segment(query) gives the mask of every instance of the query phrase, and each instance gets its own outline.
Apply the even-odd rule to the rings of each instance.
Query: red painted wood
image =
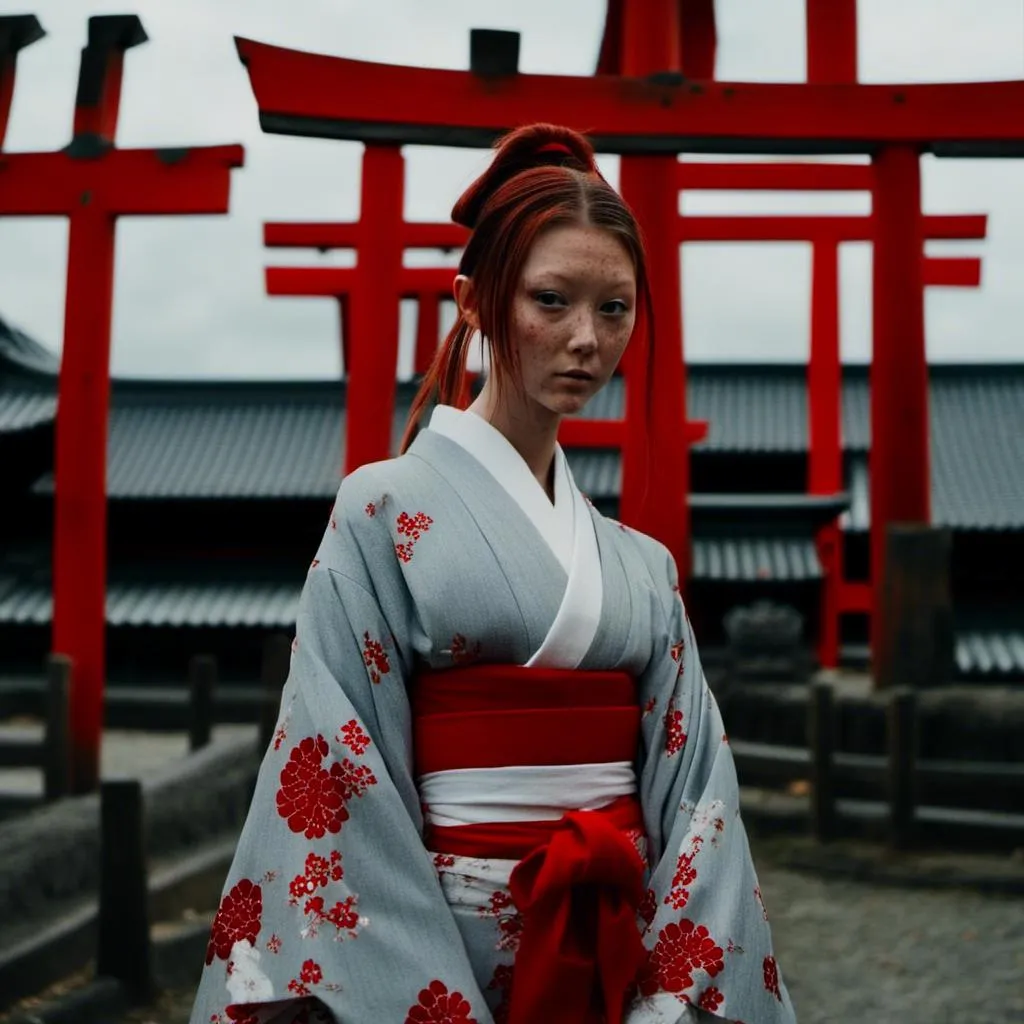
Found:
[[[717,33],[714,0],[680,0],[681,40],[681,70],[687,78],[702,80],[714,79],[717,50]]]
[[[891,523],[927,523],[930,519],[928,393],[922,277],[921,179],[919,153],[911,146],[888,146],[875,157],[876,181],[874,200],[876,231],[873,264],[873,350],[871,374],[871,548],[872,620],[878,622],[885,575],[886,526]],[[873,629],[873,656],[880,661],[888,655],[880,646],[884,631]]]
[[[354,286],[348,296],[351,337],[348,352],[347,422],[344,473],[349,474],[362,465],[388,458],[391,454],[391,438],[394,422],[395,384],[399,347],[399,312],[397,298],[400,288],[402,254],[392,240],[400,235],[404,204],[404,160],[399,147],[368,145],[363,155],[360,220],[368,227],[359,247]]]
[[[675,0],[675,11],[671,18],[678,36],[679,60],[670,67],[678,67],[690,79],[709,79],[714,77],[717,37],[715,19],[714,0]],[[605,22],[596,73],[602,75],[621,75],[623,65],[623,38],[624,0],[610,0],[607,4]],[[657,25],[658,8],[652,5],[643,12],[644,25]]]
[[[563,420],[559,428],[559,442],[563,447],[582,448],[606,448],[613,449],[622,447],[626,438],[626,426],[624,420],[598,420],[573,418]]]
[[[658,72],[682,71],[682,29],[681,8],[684,0],[629,0],[623,11],[621,29],[622,43],[621,74],[644,76]]]
[[[264,223],[264,243],[267,247],[312,248],[325,250],[346,249],[357,249],[365,231],[360,221],[352,222],[328,222],[290,223],[270,222]],[[463,247],[468,239],[470,233],[460,225],[422,222],[403,222],[396,242],[403,248],[422,248],[455,249]]]
[[[440,344],[440,303],[442,298],[450,296],[431,291],[421,291],[414,296],[417,300],[417,326],[413,368],[415,374],[422,374],[426,372],[434,358]]]
[[[110,383],[109,363],[114,271],[114,216],[100,207],[91,207],[72,216],[70,225],[64,341],[59,379],[55,466],[56,480],[53,574],[53,649],[73,658],[74,669],[70,703],[72,779],[75,792],[91,791],[97,783],[105,681],[106,481],[106,449]]]
[[[870,613],[872,602],[871,583],[842,581],[839,591],[839,605],[841,613]]]
[[[810,356],[808,364],[809,439],[808,489],[811,494],[826,495],[838,493],[843,488],[841,430],[841,378],[839,302],[839,246],[833,241],[815,243],[812,250]]]
[[[0,215],[35,216],[73,216],[87,206],[102,208],[115,216],[154,216],[190,214],[216,214],[226,212],[230,185],[228,171],[243,165],[244,153],[242,146],[232,145],[165,152],[141,149],[113,149],[94,159],[75,159],[63,151],[43,153],[0,153]]]
[[[679,187],[684,190],[797,191],[870,191],[873,185],[873,172],[870,164],[852,164],[799,162],[793,163],[720,163],[684,162],[679,164]]]
[[[0,153],[0,215],[65,216],[70,221],[63,348],[58,386],[59,413],[56,425],[53,582],[53,648],[71,657],[74,667],[70,706],[73,791],[88,792],[98,784],[105,674],[106,509],[105,476],[110,383],[109,370],[116,218],[126,215],[171,215],[227,212],[231,169],[243,165],[244,151],[240,145],[181,150],[117,150],[113,148],[124,60],[120,42],[101,54],[102,85],[97,102],[75,107],[75,130],[99,136],[112,146],[74,156],[87,141],[77,134],[71,148],[54,153]]]
[[[982,261],[976,257],[926,257],[923,262],[923,283],[925,287],[981,287]]]
[[[816,84],[856,83],[858,77],[857,0],[806,0],[807,72],[807,81]]]
[[[727,216],[692,216],[678,217],[678,240],[686,242],[781,242],[798,241],[869,242],[876,236],[876,223],[874,217],[865,215]],[[957,240],[985,238],[987,229],[987,215],[931,215],[922,218],[924,235],[931,239]]]
[[[840,346],[839,295],[839,246],[835,240],[817,242],[812,248],[810,356],[808,363],[809,446],[808,455],[808,489],[810,493],[825,495],[840,493],[843,488],[841,425],[842,376]],[[821,597],[818,657],[823,668],[838,666],[839,650],[838,588],[841,578],[841,535],[837,524],[833,522],[821,528],[816,535],[816,548],[824,573]]]
[[[675,559],[681,586],[685,588],[690,576],[691,552],[689,505],[689,445],[686,438],[686,373],[683,343],[680,272],[681,251],[673,220],[665,211],[678,209],[677,159],[674,155],[626,156],[620,164],[620,192],[633,210],[644,233],[653,303],[654,331],[647,350],[634,344],[626,362],[625,437],[622,459],[622,493],[619,516],[622,521],[662,541]],[[630,77],[681,71],[680,9],[672,0],[631,0],[623,9],[622,74]]]
[[[639,138],[650,138],[650,147],[670,151],[685,139],[727,142],[738,151],[753,139],[757,148],[799,143],[803,149],[863,152],[882,142],[907,142],[929,147],[937,143],[1001,142],[1020,148],[1024,140],[1024,81],[977,83],[896,85],[702,82],[669,85],[628,78],[520,74],[492,81],[463,71],[403,67],[291,50],[239,38],[236,42],[268,131],[282,130],[289,119],[303,119],[304,134],[338,138],[360,137],[371,124],[379,136],[389,127],[397,140],[410,135],[402,126],[451,128],[454,118],[462,132],[450,132],[451,144],[477,145],[513,125],[543,120],[574,126],[599,139],[606,152],[644,147]]]

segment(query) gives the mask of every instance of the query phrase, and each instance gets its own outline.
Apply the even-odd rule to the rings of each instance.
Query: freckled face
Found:
[[[623,354],[635,325],[636,275],[628,250],[609,230],[585,224],[565,224],[546,229],[535,241],[524,264],[513,305],[511,340],[519,359],[522,389],[526,401],[560,416],[577,412],[608,382]]]

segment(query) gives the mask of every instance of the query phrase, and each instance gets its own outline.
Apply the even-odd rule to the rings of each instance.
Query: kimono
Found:
[[[553,503],[505,437],[474,414],[440,406],[403,457],[362,467],[345,478],[305,583],[277,729],[263,761],[251,806],[211,931],[191,1024],[290,1024],[306,1020],[349,1024],[503,1024],[523,922],[509,888],[515,860],[430,851],[423,837],[479,822],[555,819],[584,808],[603,808],[630,793],[643,818],[629,836],[643,860],[643,893],[634,918],[645,958],[622,1018],[629,1024],[668,1024],[705,1019],[786,1024],[796,1019],[772,949],[769,924],[739,813],[737,778],[720,714],[705,680],[671,556],[664,546],[599,514],[578,491],[561,448],[556,449]],[[417,774],[413,707],[419,675],[465,669],[475,665],[625,672],[635,681],[639,738],[633,758],[610,763],[488,767]]]

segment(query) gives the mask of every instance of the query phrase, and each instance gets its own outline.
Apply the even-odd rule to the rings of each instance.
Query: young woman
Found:
[[[739,815],[736,776],[719,713],[705,682],[671,558],[664,546],[599,515],[578,491],[555,437],[561,417],[578,411],[608,381],[633,335],[650,323],[647,273],[636,221],[596,168],[590,144],[570,130],[535,124],[501,140],[491,166],[456,203],[452,219],[473,229],[454,284],[460,313],[417,398],[400,458],[364,467],[345,479],[305,586],[281,714],[210,938],[193,1024],[330,1020],[346,1024],[638,1024],[717,1019],[773,1024],[795,1019],[772,952],[769,926]],[[489,347],[491,374],[470,409],[459,411],[467,347],[478,332]],[[431,399],[438,401],[425,430],[419,420]]]

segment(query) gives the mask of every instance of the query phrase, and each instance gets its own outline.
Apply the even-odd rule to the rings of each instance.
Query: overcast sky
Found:
[[[118,140],[121,146],[244,143],[247,167],[234,172],[229,216],[205,218],[123,219],[118,228],[112,371],[118,376],[332,377],[340,368],[336,306],[328,299],[266,298],[262,270],[267,263],[343,263],[345,257],[263,250],[260,235],[264,220],[351,219],[358,215],[359,144],[262,135],[247,77],[233,49],[234,34],[284,46],[379,61],[454,68],[467,68],[470,27],[514,29],[522,32],[522,71],[584,75],[593,71],[603,20],[604,0],[288,0],[140,0],[115,4],[85,0],[0,0],[0,13],[36,12],[49,35],[21,54],[7,150],[54,150],[69,140],[79,56],[89,14],[138,12],[151,40],[127,56]],[[926,213],[988,213],[989,237],[983,242],[931,244],[930,253],[983,256],[982,289],[933,289],[927,297],[928,350],[932,361],[1024,360],[1024,161],[936,161],[926,158],[923,175]],[[684,248],[685,341],[688,360],[803,361],[808,351],[810,253],[805,245],[698,245]],[[859,75],[865,83],[1024,79],[1024,0],[859,0]],[[0,219],[0,315],[57,350],[63,328],[66,227],[62,220]],[[716,0],[719,30],[718,78],[751,81],[800,81],[805,67],[803,0]],[[456,196],[487,161],[484,152],[408,147],[407,218],[445,220]],[[867,196],[704,194],[687,196],[686,211],[698,213],[867,213]],[[864,245],[849,245],[842,255],[842,347],[846,360],[862,362],[870,356],[870,257]],[[602,161],[612,181],[617,181],[617,160]]]

